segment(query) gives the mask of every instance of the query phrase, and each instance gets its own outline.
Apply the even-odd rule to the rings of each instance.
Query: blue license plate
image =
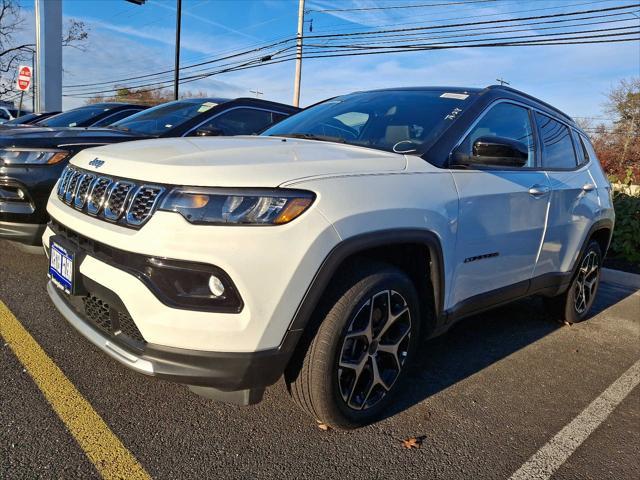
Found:
[[[50,251],[50,256],[49,275],[53,283],[59,288],[69,294],[73,291],[73,284],[74,258],[73,253],[65,249],[61,246],[54,242],[51,242]]]

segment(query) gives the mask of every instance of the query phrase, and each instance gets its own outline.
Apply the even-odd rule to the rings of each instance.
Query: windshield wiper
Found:
[[[332,142],[341,143],[346,143],[346,140],[340,137],[329,136],[325,135],[320,135],[305,133],[293,133],[289,134],[272,134],[268,136],[275,136],[289,138],[295,138],[311,140]]]

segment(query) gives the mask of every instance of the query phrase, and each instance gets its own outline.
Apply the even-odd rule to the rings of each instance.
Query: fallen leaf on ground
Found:
[[[318,423],[318,428],[323,431],[327,431],[331,428],[329,426],[323,423]]]
[[[403,447],[409,449],[416,448],[420,448],[424,440],[424,437],[412,437],[402,441]]]

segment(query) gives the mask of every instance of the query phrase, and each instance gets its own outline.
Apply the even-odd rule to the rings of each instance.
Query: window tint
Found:
[[[280,122],[281,121],[288,117],[288,115],[274,112],[273,111],[272,115],[274,123]]]
[[[536,120],[540,130],[541,142],[543,146],[543,168],[565,168],[570,169],[576,167],[577,163],[571,135],[569,128],[547,116],[536,112]]]
[[[254,109],[252,108],[236,108],[218,116],[198,127],[198,129],[207,129],[220,130],[224,136],[243,135],[249,135],[259,133],[276,121],[274,112]],[[195,134],[195,131],[190,134]]]
[[[473,128],[461,145],[461,151],[471,155],[473,144],[479,137],[499,137],[506,138],[520,142],[525,146],[528,152],[528,160],[524,167],[535,167],[535,145],[531,121],[528,109],[509,103],[499,103],[490,109]]]
[[[8,119],[10,118],[7,112],[3,110],[0,110],[0,118],[4,119]]]
[[[5,125],[19,125],[27,123],[36,118],[38,118],[39,114],[33,113],[29,114],[26,114],[12,120],[6,122]]]
[[[125,118],[141,110],[131,110],[124,110],[113,114],[100,120],[92,125],[94,127],[101,127],[110,125],[115,122]]]
[[[599,162],[599,160],[593,146],[589,140],[583,136],[579,134],[578,137],[579,137],[582,148],[585,152],[585,163],[590,160],[594,162]]]
[[[55,115],[39,123],[39,125],[47,127],[76,127],[89,125],[92,123],[92,119],[112,109],[112,106],[90,106],[86,107],[82,107]]]
[[[127,117],[120,121],[110,124],[115,128],[142,134],[155,136],[163,134],[172,129],[184,124],[198,115],[205,113],[218,105],[215,101],[211,101],[211,99],[186,99],[165,103],[139,112]]]

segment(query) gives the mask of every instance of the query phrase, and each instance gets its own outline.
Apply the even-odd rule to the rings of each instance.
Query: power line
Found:
[[[536,11],[545,11],[571,7],[598,4],[606,2],[612,2],[617,0],[592,0],[594,1],[583,2],[551,7],[511,11],[491,14],[473,15],[474,18],[482,18],[533,12]],[[405,22],[385,25],[385,27],[400,26],[422,24],[430,24],[444,21],[459,20],[469,18],[467,15],[463,17],[451,17],[438,19],[434,19],[424,22]],[[324,29],[323,32],[339,31],[344,28],[344,24],[333,24],[329,27],[338,27],[331,29]],[[359,27],[352,27],[351,30],[365,30],[371,28],[371,26],[363,26]],[[420,16],[413,16],[413,18],[421,18],[429,15],[422,15]],[[513,0],[516,2],[520,2],[522,0]],[[505,3],[510,1],[512,0],[505,0]],[[379,28],[383,26],[373,27],[374,28]],[[459,9],[464,10],[468,9]]]
[[[435,44],[418,48],[396,48],[392,50],[367,52],[338,52],[334,53],[330,52],[314,52],[307,55],[306,59],[317,58],[344,57],[367,55],[372,55],[384,53],[396,53],[412,51],[434,50],[438,50],[462,48],[476,48],[522,46],[577,45],[607,43],[614,43],[640,40],[640,36],[632,38],[624,39],[619,38],[602,40],[592,40],[598,36],[583,36],[581,37],[569,37],[565,39],[556,39],[546,40],[542,39],[518,41],[514,42],[510,41],[504,42],[481,43],[470,45],[451,45],[443,44],[439,45]],[[277,59],[260,64],[248,64],[215,71],[205,74],[183,78],[180,83],[188,83],[224,73],[249,69],[291,61],[295,59],[295,54],[289,54]],[[166,88],[163,86],[158,86],[141,91],[151,91]],[[114,90],[108,90],[103,92],[84,92],[84,95],[90,95],[98,93],[105,93]],[[76,95],[64,95],[80,98],[92,98]]]
[[[596,35],[593,37],[600,37],[624,35],[628,35],[640,33],[640,27],[636,26],[629,26],[625,27],[621,27],[605,29],[597,29],[577,31],[567,32],[561,32],[530,35],[519,35],[507,38],[510,39],[544,37],[570,35],[588,33],[607,32],[621,30],[634,29],[638,31],[626,33],[614,33],[607,35]],[[332,44],[331,47],[338,49],[351,49],[355,50],[362,49],[380,49],[395,48],[390,46],[380,45],[386,43],[396,43],[394,42],[370,42],[367,46],[353,45],[340,45]],[[457,40],[446,42],[450,44],[469,43],[479,41],[478,40]],[[411,48],[416,48],[433,44],[413,44],[406,44],[402,47]],[[502,40],[502,37],[484,38],[480,41],[487,41]],[[414,39],[411,41],[422,41],[426,39],[441,38],[452,38],[450,37],[427,37],[423,39]],[[325,46],[319,45],[308,44],[307,47],[318,48],[326,48]]]
[[[468,0],[464,1],[456,1],[441,3],[422,4],[400,5],[377,7],[348,8],[328,9],[312,9],[306,10],[306,12],[313,13],[349,12],[364,11],[383,10],[402,9],[421,8],[458,5],[467,4],[490,3],[495,2],[499,0]]]
[[[309,35],[305,37],[306,39],[313,38],[326,38],[348,36],[360,36],[373,35],[387,33],[403,32],[436,29],[442,28],[459,27],[497,23],[505,23],[519,21],[533,20],[571,16],[578,15],[611,11],[634,8],[640,7],[640,3],[630,5],[613,7],[598,9],[594,9],[563,13],[507,19],[501,19],[443,25],[437,25],[422,27],[416,27],[400,29],[381,30],[365,32],[349,32],[337,34],[313,35]]]
[[[547,15],[534,17],[524,17],[512,19],[502,19],[470,23],[442,25],[407,29],[385,30],[377,32],[349,32],[336,35],[319,35],[307,36],[307,38],[323,38],[329,41],[346,36],[376,35],[379,39],[382,33],[395,33],[396,37],[401,35],[394,32],[421,31],[431,29],[439,29],[453,27],[466,27],[470,25],[483,25],[507,22],[525,21],[539,19],[548,19],[541,22],[520,24],[524,26],[528,25],[577,21],[608,16],[614,16],[625,15],[626,13],[617,13],[572,19],[547,20],[551,18],[579,15],[589,13],[604,12],[614,10],[632,8],[628,5],[621,7],[615,7]],[[222,61],[222,60],[244,56],[258,51],[262,51],[278,45],[293,41],[293,37],[252,49],[207,61],[181,67],[180,70],[185,70]],[[84,87],[94,87],[100,85],[114,85],[118,83],[163,75],[173,72],[173,69],[164,71],[96,83],[67,85],[66,89],[76,89]],[[490,29],[495,27],[476,27],[470,30]],[[404,35],[418,35],[418,32]],[[510,25],[506,28],[513,27],[520,25]],[[395,35],[388,35],[390,37]]]

